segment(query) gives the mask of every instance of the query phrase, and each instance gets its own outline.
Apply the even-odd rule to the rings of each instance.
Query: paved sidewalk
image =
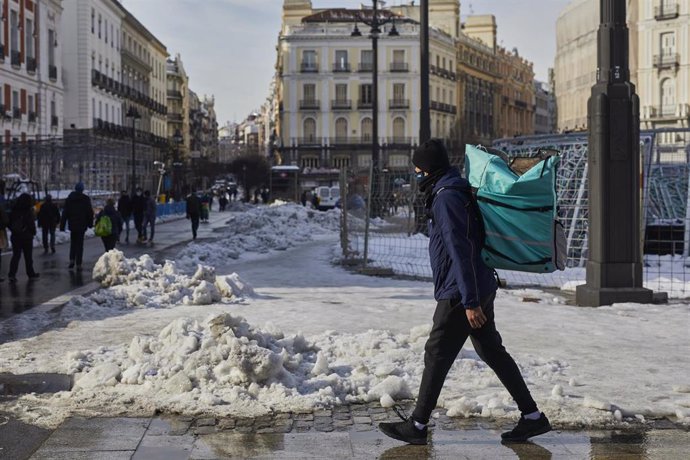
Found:
[[[0,458],[65,459],[139,459],[144,460],[274,459],[520,459],[524,460],[569,459],[685,459],[690,443],[690,432],[667,421],[619,430],[554,431],[526,443],[504,445],[500,443],[500,433],[511,426],[510,421],[498,422],[485,419],[457,419],[446,417],[442,411],[437,411],[428,447],[405,445],[382,435],[377,428],[378,422],[396,420],[396,414],[375,404],[359,404],[305,413],[283,413],[251,419],[235,418],[197,418],[178,416],[146,418],[70,418],[52,433],[31,426],[29,430],[0,424]],[[24,452],[12,451],[18,445],[24,446]]]

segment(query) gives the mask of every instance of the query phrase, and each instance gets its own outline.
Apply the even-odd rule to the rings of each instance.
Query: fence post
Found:
[[[347,169],[342,167],[340,174],[339,183],[340,189],[341,211],[341,248],[343,257],[347,259],[349,256],[349,247],[347,219],[347,203],[348,199],[347,180]]]
[[[373,160],[370,165],[369,172],[368,182],[366,214],[365,219],[364,249],[363,267],[365,270],[367,266],[368,256],[368,251],[370,219],[371,210],[372,194],[373,172]]]

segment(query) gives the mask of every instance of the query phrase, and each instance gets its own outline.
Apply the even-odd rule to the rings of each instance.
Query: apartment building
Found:
[[[167,137],[171,139],[180,139],[174,141],[176,149],[176,155],[180,155],[179,160],[188,159],[190,150],[190,115],[189,79],[186,73],[181,57],[179,53],[173,58],[168,58],[166,64],[166,88],[167,110]]]
[[[57,39],[61,33],[62,6],[60,0],[27,0],[22,2],[0,0],[0,10],[2,14],[0,21],[0,123],[3,134],[0,153],[0,174],[14,173],[31,178],[39,176],[42,172],[55,178],[55,171],[62,169],[55,155],[55,144],[62,136],[62,120],[63,92],[62,79],[59,71],[61,64],[61,42]]]

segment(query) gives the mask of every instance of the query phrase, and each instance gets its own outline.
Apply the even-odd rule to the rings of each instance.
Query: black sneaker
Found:
[[[549,432],[552,428],[548,419],[542,412],[539,419],[535,420],[531,420],[521,417],[516,426],[509,432],[502,433],[501,437],[504,442],[524,442],[529,438]]]
[[[379,426],[380,431],[391,438],[411,444],[418,445],[426,445],[427,443],[428,428],[426,426],[420,430],[415,426],[414,421],[411,417],[406,417],[396,408],[394,410],[403,421],[399,422],[380,423]]]
[[[70,269],[74,268],[75,264],[75,262],[74,261],[70,261],[69,265],[68,266],[69,270]]]

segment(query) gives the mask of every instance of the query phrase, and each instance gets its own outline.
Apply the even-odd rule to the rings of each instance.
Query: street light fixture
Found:
[[[136,120],[141,118],[139,111],[133,106],[131,106],[126,114],[126,118],[131,118],[132,120],[132,180],[131,178],[132,184],[131,183],[132,190],[132,196],[136,195],[135,194],[136,188]]]
[[[177,198],[179,194],[179,188],[178,184],[179,180],[178,176],[179,174],[179,167],[183,166],[180,160],[180,147],[184,140],[182,135],[179,129],[176,129],[172,139],[175,145],[175,158],[173,164],[174,168],[173,169],[173,189],[176,196],[175,198]]]
[[[378,0],[372,0],[373,5],[372,9],[372,13],[370,18],[359,15],[357,21],[370,26],[370,33],[368,37],[372,40],[372,91],[371,95],[372,99],[372,166],[371,170],[372,176],[370,191],[371,195],[370,202],[370,215],[375,218],[380,214],[378,203],[376,201],[379,191],[379,174],[380,152],[378,129],[378,40],[381,33],[380,27],[389,23],[394,23],[388,34],[391,37],[396,37],[400,35],[395,26],[395,19],[390,17],[386,18],[379,17]],[[354,37],[361,37],[362,35],[355,21],[355,26],[351,36]]]

